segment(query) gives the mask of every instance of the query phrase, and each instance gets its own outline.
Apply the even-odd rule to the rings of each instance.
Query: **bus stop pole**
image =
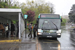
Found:
[[[26,30],[27,26],[26,22],[28,22],[26,20],[28,16],[28,15],[25,14],[24,16],[25,20],[25,39],[26,37]]]
[[[25,21],[25,39],[26,37],[26,24],[27,26],[26,22],[26,18]]]

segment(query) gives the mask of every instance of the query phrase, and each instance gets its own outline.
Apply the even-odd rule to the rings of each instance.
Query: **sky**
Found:
[[[49,3],[49,2],[53,4],[54,6],[54,8],[55,14],[65,15],[69,15],[67,14],[69,13],[71,8],[74,3],[75,5],[75,0],[44,0],[44,1]],[[26,0],[17,0],[22,3],[22,2],[26,2]]]

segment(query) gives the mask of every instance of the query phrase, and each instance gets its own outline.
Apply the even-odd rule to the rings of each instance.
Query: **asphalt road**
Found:
[[[37,46],[37,50],[60,50],[60,42],[57,40],[53,40],[44,38],[39,40],[38,39]]]
[[[62,31],[61,38],[59,38],[56,40],[49,39],[45,38],[46,39],[43,38],[39,40],[37,38],[37,50],[75,50],[75,46],[73,44],[75,44],[75,43],[73,43],[71,39],[70,38],[70,32],[71,34],[70,30],[63,28]]]

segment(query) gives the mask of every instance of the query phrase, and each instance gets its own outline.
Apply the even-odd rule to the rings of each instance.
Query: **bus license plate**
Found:
[[[49,37],[53,37],[51,36],[46,36]]]

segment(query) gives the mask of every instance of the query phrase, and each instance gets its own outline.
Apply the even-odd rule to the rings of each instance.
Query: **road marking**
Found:
[[[42,50],[41,47],[40,43],[38,43],[39,49],[40,50]]]
[[[61,47],[59,43],[58,46],[58,50],[60,50]]]
[[[21,40],[19,39],[15,40],[0,40],[0,42],[21,42]]]
[[[36,37],[36,50],[38,50],[38,41]]]
[[[57,49],[55,50],[61,50],[60,45],[59,43],[58,46],[59,47],[50,47],[49,45],[50,50],[55,49],[53,50]]]
[[[38,37],[36,40],[36,50],[42,50],[41,46],[38,40]]]

